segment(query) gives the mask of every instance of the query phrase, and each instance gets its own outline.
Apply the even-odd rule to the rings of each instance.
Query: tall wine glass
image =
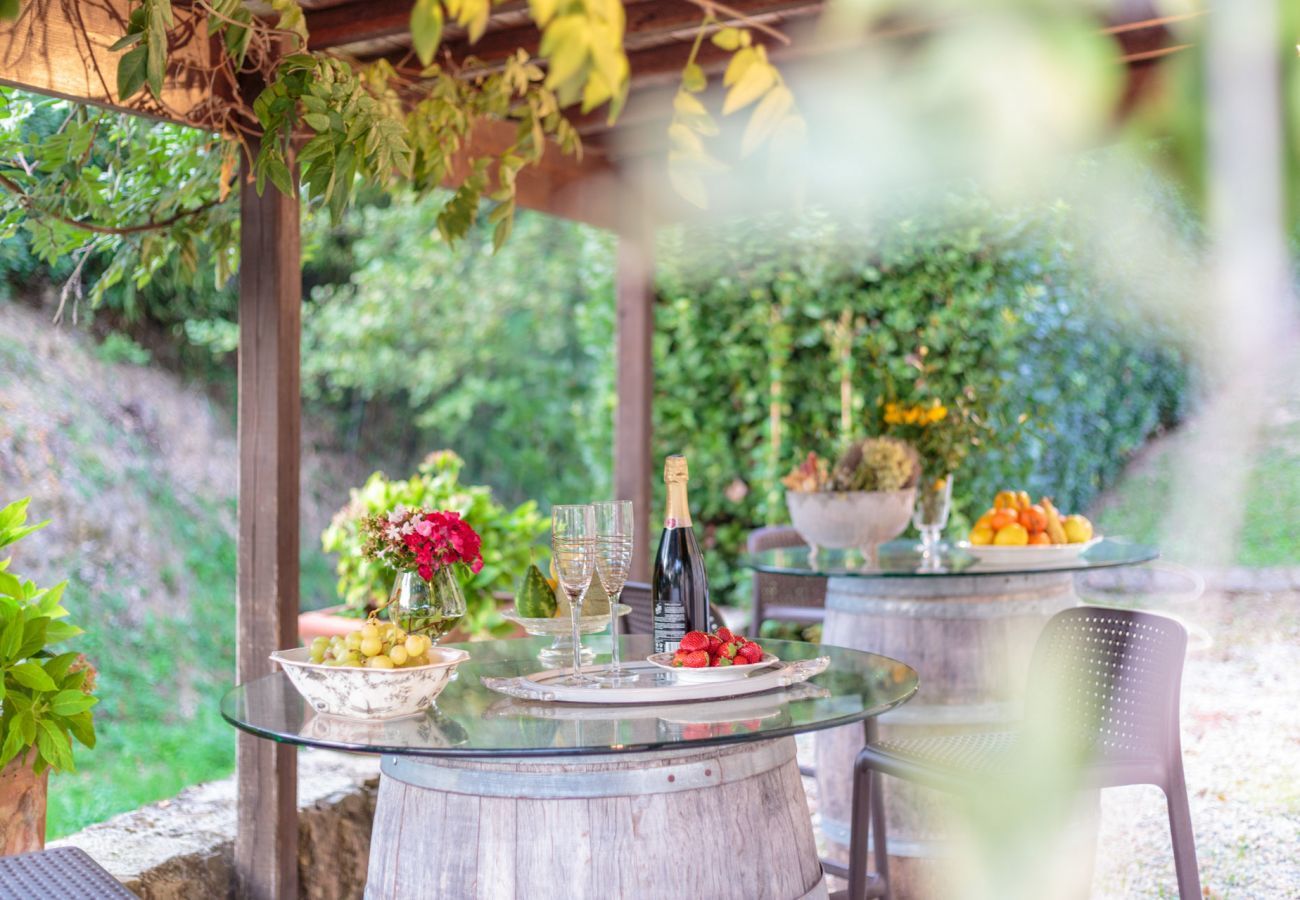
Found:
[[[593,507],[588,505],[557,505],[552,508],[552,544],[553,558],[559,583],[570,601],[573,647],[572,675],[563,683],[570,685],[589,685],[594,681],[581,673],[581,639],[579,623],[581,609],[592,580],[596,564],[595,515]]]
[[[618,630],[618,605],[629,571],[632,553],[634,530],[633,505],[631,501],[609,501],[594,504],[596,527],[596,572],[610,601],[611,664],[595,678],[601,684],[618,685],[634,680],[636,676],[621,666]]]

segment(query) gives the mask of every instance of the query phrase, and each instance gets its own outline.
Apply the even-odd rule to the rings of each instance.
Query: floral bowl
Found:
[[[450,681],[458,665],[470,658],[464,650],[434,646],[427,651],[432,662],[422,666],[388,669],[328,666],[310,661],[308,647],[275,651],[270,658],[281,667],[293,685],[317,713],[369,720],[390,719],[417,714],[427,709]]]
[[[916,495],[915,487],[897,491],[800,492],[787,490],[786,499],[793,527],[810,547],[810,552],[815,554],[818,547],[832,549],[861,548],[870,560],[874,559],[874,550],[878,544],[894,539],[904,531],[910,522]]]

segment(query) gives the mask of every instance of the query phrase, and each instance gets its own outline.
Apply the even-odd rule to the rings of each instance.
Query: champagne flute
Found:
[[[581,640],[579,620],[582,606],[592,581],[596,563],[595,516],[593,506],[587,505],[557,505],[552,508],[552,543],[553,559],[560,585],[570,601],[573,648],[572,675],[562,683],[577,686],[593,684],[593,680],[581,673]]]
[[[610,601],[611,664],[595,679],[602,684],[619,685],[634,680],[636,676],[621,666],[618,630],[618,608],[622,591],[628,576],[633,546],[634,524],[632,501],[609,501],[594,504],[596,523],[596,572]]]

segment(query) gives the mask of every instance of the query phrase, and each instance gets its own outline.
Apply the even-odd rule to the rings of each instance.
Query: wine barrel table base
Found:
[[[742,900],[812,900],[827,896],[796,761],[794,739],[782,738],[754,743],[657,752],[581,756],[471,759],[384,756],[366,889],[366,900],[418,897],[490,900],[655,900],[690,896]]]
[[[880,737],[912,737],[968,731],[1003,730],[1014,726],[1021,716],[1021,700],[1034,643],[1047,620],[1057,612],[1077,604],[1071,573],[1049,572],[1036,574],[877,578],[830,577],[827,588],[823,643],[871,651],[908,662],[919,674],[920,687],[913,701],[878,718]],[[952,807],[951,797],[900,780],[885,778],[884,787],[891,878],[895,898],[946,896],[940,859],[947,854],[943,817]],[[819,733],[816,738],[821,826],[832,857],[847,860],[854,760],[863,743],[863,729],[859,725]]]

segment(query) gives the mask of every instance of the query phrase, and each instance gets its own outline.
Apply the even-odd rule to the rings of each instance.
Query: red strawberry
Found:
[[[715,635],[708,635],[708,644],[707,649],[710,654],[716,654],[722,643]]]
[[[684,664],[684,660],[687,654],[687,651],[678,649],[673,655],[672,664],[675,667],[682,667]]]
[[[757,663],[761,661],[763,654],[762,648],[757,644],[752,642],[742,646],[738,652],[738,656],[751,664]]]
[[[735,640],[735,639],[731,631],[725,627],[721,627],[716,630],[715,634],[721,643],[729,643]]]
[[[732,659],[724,656],[717,656],[712,663],[712,667],[724,667],[733,665]]]
[[[691,668],[701,668],[709,666],[709,654],[705,651],[701,649],[693,651],[687,653],[683,660],[683,666]]]
[[[705,633],[698,631],[692,631],[686,633],[680,642],[679,649],[689,652],[706,649],[708,643],[708,637]]]
[[[736,657],[738,650],[738,646],[734,643],[727,643],[722,645],[718,651],[719,655],[728,659],[733,659]]]

